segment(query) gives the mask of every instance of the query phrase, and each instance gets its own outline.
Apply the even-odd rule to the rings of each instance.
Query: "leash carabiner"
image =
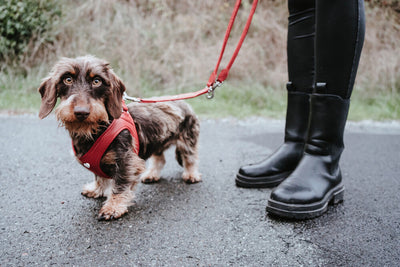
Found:
[[[252,20],[254,14],[257,6],[258,0],[253,0],[251,10],[245,26],[242,32],[240,39],[232,56],[226,68],[222,70],[217,76],[217,74],[225,49],[233,24],[241,4],[241,0],[236,0],[235,6],[226,31],[223,43],[218,60],[216,66],[214,70],[211,74],[208,81],[207,85],[202,89],[198,91],[190,93],[185,93],[177,95],[170,96],[156,97],[146,99],[140,98],[130,97],[124,92],[124,99],[127,100],[139,103],[151,103],[173,101],[193,98],[201,95],[206,94],[206,99],[213,99],[215,94],[215,89],[222,85],[223,81],[227,78],[229,72],[237,56],[246,36]]]
[[[123,99],[126,100],[139,103],[143,101],[139,98],[132,97],[128,96],[126,92],[124,92],[123,95]]]
[[[206,97],[207,99],[211,99],[214,98],[214,93],[216,88],[222,85],[222,82],[221,82],[217,80],[214,83],[207,87],[208,89],[208,91]]]

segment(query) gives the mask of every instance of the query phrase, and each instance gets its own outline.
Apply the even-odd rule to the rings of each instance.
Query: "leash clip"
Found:
[[[123,99],[126,100],[139,103],[141,102],[141,99],[139,98],[132,97],[128,96],[126,92],[124,92],[123,95]]]
[[[214,98],[214,92],[216,88],[222,85],[222,82],[221,82],[217,80],[212,84],[213,85],[208,86],[208,90],[207,95],[206,94],[207,99],[211,99]]]

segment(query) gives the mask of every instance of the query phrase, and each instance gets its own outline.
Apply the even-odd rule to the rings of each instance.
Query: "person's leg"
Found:
[[[315,92],[311,96],[311,111],[309,131],[304,154],[299,164],[294,172],[272,192],[267,207],[267,212],[283,217],[298,219],[312,218],[323,214],[327,209],[328,203],[338,203],[342,201],[344,189],[342,182],[342,177],[339,165],[340,156],[344,148],[343,139],[343,134],[349,108],[350,98],[355,78],[364,39],[365,27],[364,8],[362,0],[317,0],[316,9],[316,85]]]
[[[295,169],[303,154],[309,119],[309,96],[313,89],[315,72],[314,68],[315,64],[314,60],[315,26],[315,0],[307,0],[303,1],[295,0],[288,0],[289,16],[287,43],[288,70],[289,78],[289,83],[287,84],[288,96],[284,142],[275,152],[262,162],[255,164],[247,165],[240,168],[236,178],[236,185],[244,187],[252,187],[254,188],[275,186],[283,180]]]
[[[307,93],[312,93],[315,80],[315,50],[314,46],[315,42],[315,0],[305,0],[301,1],[297,0],[288,0],[289,15],[288,22],[287,49],[288,76],[292,91]]]
[[[357,71],[359,61],[364,40],[365,28],[365,22],[364,5],[363,0],[333,0],[327,1],[317,0],[317,4],[316,19],[317,23],[316,52],[316,73],[317,93],[337,95],[344,99],[349,99],[351,95]]]

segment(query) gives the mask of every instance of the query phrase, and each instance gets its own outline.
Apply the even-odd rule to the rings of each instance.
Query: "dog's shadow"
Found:
[[[152,205],[158,205],[167,201],[174,201],[174,203],[178,203],[181,201],[186,201],[192,197],[202,183],[198,183],[192,184],[184,182],[179,171],[172,175],[163,175],[159,181],[154,183],[141,183],[138,187],[136,192],[136,196],[134,201],[137,206],[148,203]]]

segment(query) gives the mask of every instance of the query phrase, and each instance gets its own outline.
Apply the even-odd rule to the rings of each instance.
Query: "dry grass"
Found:
[[[363,52],[360,63],[358,79],[358,83],[362,89],[370,94],[382,92],[400,93],[400,34],[399,13],[395,13],[392,9],[386,8],[383,9],[375,7],[366,9],[367,24],[365,42]]]
[[[61,56],[74,57],[87,54],[92,54],[108,60],[127,85],[130,94],[139,96],[158,95],[192,90],[204,86],[215,65],[227,24],[234,4],[233,0],[176,1],[172,0],[83,0],[63,1],[64,18],[57,27],[56,41],[39,49],[24,62],[26,69],[40,77],[45,76],[51,65]],[[248,35],[228,79],[229,83],[238,87],[263,88],[282,90],[287,80],[286,53],[287,11],[286,1],[261,0]],[[400,37],[399,14],[389,8],[372,8],[367,5],[367,35],[356,84],[357,90],[367,97],[373,97],[381,93],[400,95],[400,80],[399,76],[400,60]],[[244,0],[226,52],[225,59],[220,66],[225,66],[235,46],[252,4]],[[243,94],[250,98],[252,94]]]
[[[141,93],[140,88],[164,89],[169,88],[182,88],[205,83],[216,62],[224,33],[233,5],[233,1],[152,1],[146,0],[126,1],[92,0],[83,2],[78,1],[65,7],[71,9],[74,5],[74,12],[68,12],[63,23],[59,27],[58,41],[51,47],[47,47],[46,61],[53,61],[60,56],[73,57],[89,53],[107,59],[130,86],[132,93]],[[282,4],[273,3],[273,1],[265,1],[260,4],[248,37],[230,75],[230,79],[250,80],[274,86],[284,83],[286,76],[285,55],[286,11]],[[227,61],[232,52],[248,14],[250,4],[246,2],[239,14],[226,55]]]

